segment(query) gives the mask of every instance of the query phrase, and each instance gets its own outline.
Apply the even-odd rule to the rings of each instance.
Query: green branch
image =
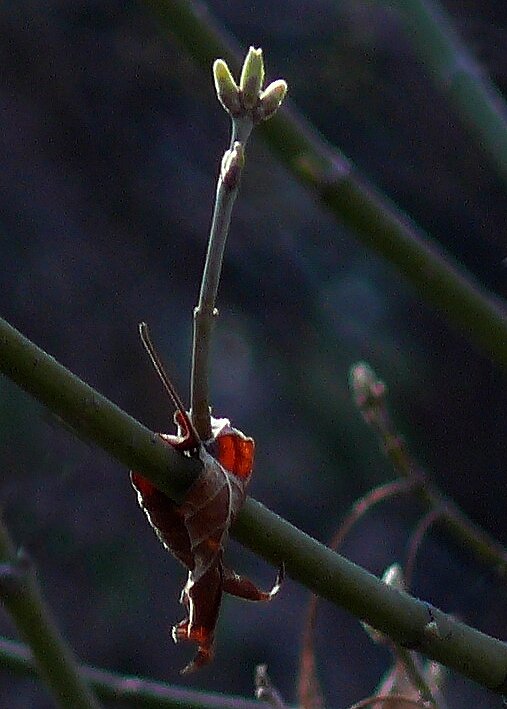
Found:
[[[501,176],[507,181],[507,107],[503,96],[465,46],[453,26],[451,18],[438,0],[390,0],[389,4],[397,10],[405,24],[407,31],[420,58],[427,68],[438,88],[447,98],[465,125],[472,131],[481,147],[487,154]]]
[[[185,689],[135,676],[127,676],[102,670],[94,667],[83,665],[78,668],[81,675],[102,700],[113,700],[130,703],[137,709],[262,709],[262,703],[234,696]],[[29,648],[23,644],[0,637],[0,666],[8,669],[13,672],[37,676],[34,660]]]
[[[504,304],[490,296],[477,281],[391,201],[364,179],[346,156],[328,143],[286,102],[282,110],[260,127],[267,142],[279,158],[298,179],[314,190],[322,201],[340,221],[352,229],[363,244],[380,254],[398,269],[428,302],[432,304],[449,323],[463,333],[501,366],[507,367],[507,314]],[[199,65],[206,71],[217,55],[224,57],[231,66],[238,67],[241,55],[235,42],[218,29],[212,18],[202,5],[197,6],[188,0],[144,0],[144,4],[151,8],[164,31],[175,37]]]
[[[232,530],[233,537],[277,567],[284,560],[288,574],[322,597],[344,608],[403,647],[416,650],[496,692],[507,693],[507,645],[457,621],[425,603],[388,586],[371,574],[327,548],[266,508],[249,497]],[[79,434],[92,440],[130,468],[136,469],[173,499],[181,500],[182,494],[199,470],[198,464],[174,451],[136,421],[89,387],[0,318],[0,370],[74,428]]]
[[[39,587],[29,560],[16,554],[15,548],[4,525],[0,519],[0,599],[12,618],[19,632],[29,645],[33,656],[33,665],[39,675],[46,683],[60,707],[68,709],[99,709],[99,705],[79,672],[75,658],[60,633],[49,609],[42,598]]]

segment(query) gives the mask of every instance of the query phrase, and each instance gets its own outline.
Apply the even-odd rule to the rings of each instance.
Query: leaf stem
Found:
[[[30,646],[37,671],[52,693],[59,706],[66,709],[99,709],[99,705],[85,681],[80,675],[75,657],[58,630],[49,608],[44,601],[29,561],[16,554],[14,545],[1,519],[0,520],[0,558],[2,562],[2,573],[0,579],[0,598],[22,636]]]

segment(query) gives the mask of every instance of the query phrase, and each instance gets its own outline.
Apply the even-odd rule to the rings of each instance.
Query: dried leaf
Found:
[[[179,506],[138,473],[132,471],[131,478],[141,506],[162,543],[189,571],[187,582],[181,594],[180,602],[186,607],[188,616],[174,627],[172,633],[175,643],[183,640],[198,643],[197,655],[181,673],[188,673],[209,662],[213,654],[214,633],[223,592],[250,600],[261,601],[270,600],[278,590],[283,576],[281,571],[272,590],[268,592],[261,591],[249,580],[223,566],[223,551],[230,527],[240,510],[246,496],[246,487],[252,472],[255,441],[230,425],[229,419],[211,419],[213,437],[204,444],[195,441],[191,436],[186,413],[178,412],[176,418],[179,429],[179,436],[160,434],[164,441],[183,452],[196,451],[203,464],[203,471],[187,493],[183,502]]]

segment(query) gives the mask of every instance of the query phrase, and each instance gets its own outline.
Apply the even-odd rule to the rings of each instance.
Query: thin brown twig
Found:
[[[314,642],[314,636],[319,596],[312,594],[309,601],[304,626],[301,651],[299,660],[298,693],[299,702],[304,709],[321,709],[324,705],[323,695],[318,678],[316,668]],[[412,489],[415,484],[413,480],[405,479],[397,479],[375,488],[356,501],[329,543],[329,547],[337,551],[353,527],[372,507],[396,495],[405,493]]]
[[[356,703],[347,709],[364,709],[367,707],[376,707],[374,706],[381,703],[386,704],[392,704],[394,705],[403,703],[410,706],[422,708],[427,708],[428,704],[420,700],[415,700],[409,697],[402,695],[373,695]],[[383,709],[381,706],[379,709]]]
[[[365,421],[377,434],[381,447],[398,475],[405,478],[415,478],[418,484],[414,489],[430,510],[440,510],[442,521],[455,538],[474,552],[479,558],[495,567],[500,577],[507,579],[507,549],[465,515],[435,484],[430,482],[419,463],[412,457],[405,442],[396,429],[386,404],[386,387],[368,364],[361,362],[351,368],[350,382],[355,402]]]
[[[429,530],[443,515],[443,510],[436,508],[431,510],[422,517],[415,529],[412,533],[409,540],[408,549],[404,566],[404,580],[407,590],[411,587],[418,552],[422,544],[422,542]]]

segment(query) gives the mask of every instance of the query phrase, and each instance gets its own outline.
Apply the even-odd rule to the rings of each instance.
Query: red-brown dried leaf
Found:
[[[238,430],[231,427],[229,420],[212,418],[212,438],[204,445],[193,440],[183,415],[179,411],[176,418],[179,428],[179,436],[160,434],[167,443],[182,451],[196,450],[203,464],[203,471],[187,493],[183,502],[179,506],[135,471],[130,475],[141,506],[162,543],[190,572],[179,601],[187,608],[188,617],[174,627],[172,633],[175,643],[184,640],[197,643],[198,651],[192,662],[184,668],[183,673],[190,672],[212,660],[214,635],[223,591],[250,600],[262,601],[271,599],[279,589],[283,573],[279,574],[271,592],[260,591],[250,580],[241,577],[223,566],[223,550],[230,526],[240,510],[246,496],[246,487],[252,472],[255,442]]]

